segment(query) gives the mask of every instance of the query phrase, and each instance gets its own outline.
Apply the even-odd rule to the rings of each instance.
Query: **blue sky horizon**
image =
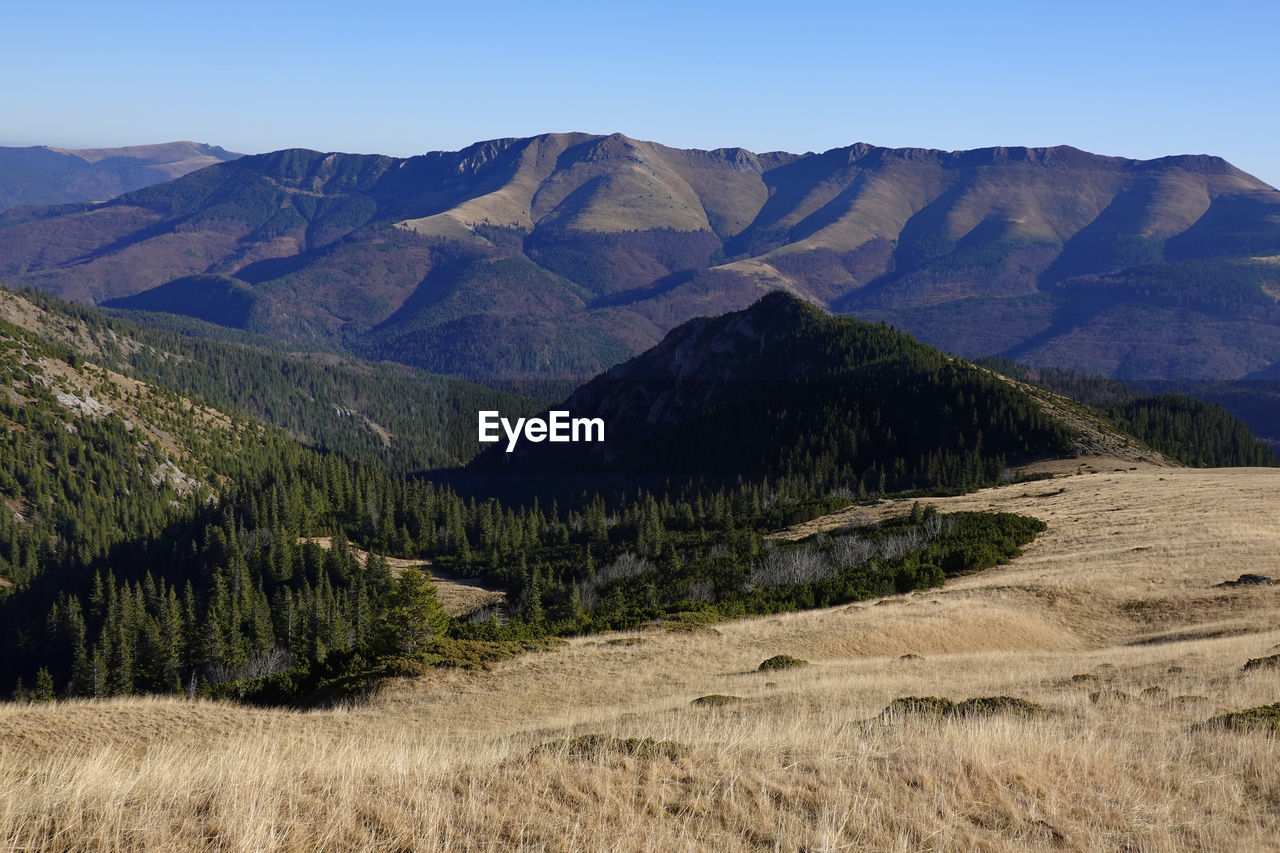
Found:
[[[997,146],[1069,145],[1096,153],[1142,159],[1179,154],[1213,154],[1275,186],[1280,185],[1279,53],[1271,45],[1280,25],[1280,4],[1223,0],[1215,5],[1137,2],[1120,7],[1089,0],[1055,10],[1025,3],[917,4],[907,10],[813,1],[785,8],[756,2],[598,6],[552,0],[536,5],[496,1],[481,7],[378,0],[353,9],[329,4],[225,2],[215,8],[132,2],[109,7],[75,1],[53,6],[22,5],[10,11],[0,73],[11,83],[0,92],[0,144],[100,147],[191,139],[246,153],[297,147],[401,156],[461,148],[478,140],[558,131],[619,132],[676,147],[819,151],[859,142],[950,150]]]

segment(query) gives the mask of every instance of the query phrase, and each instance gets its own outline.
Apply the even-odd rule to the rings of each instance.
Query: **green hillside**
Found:
[[[1144,383],[1145,390],[1116,380],[1058,368],[1034,368],[1004,359],[985,359],[981,363],[1001,373],[1094,406],[1119,431],[1134,436],[1151,447],[1187,466],[1204,467],[1276,466],[1280,461],[1271,444],[1254,435],[1250,421],[1259,425],[1259,435],[1276,435],[1276,393],[1272,383],[1222,383],[1218,384]],[[1225,405],[1211,402],[1216,396],[1245,413],[1248,419],[1236,417]],[[1188,393],[1171,393],[1168,388],[1185,387]]]

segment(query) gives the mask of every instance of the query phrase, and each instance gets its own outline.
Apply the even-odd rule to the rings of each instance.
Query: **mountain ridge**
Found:
[[[214,145],[183,140],[173,142],[106,148],[71,149],[52,146],[0,147],[0,211],[17,206],[37,206],[107,200],[128,191],[181,177],[191,172],[243,156]]]
[[[292,149],[250,156],[90,207],[30,211],[0,219],[0,279],[87,303],[125,300],[194,276],[220,276],[249,286],[253,307],[224,322],[235,327],[474,379],[585,378],[644,349],[688,317],[741,309],[769,290],[785,289],[832,310],[891,322],[931,344],[966,357],[998,355],[1128,378],[1236,378],[1268,371],[1280,361],[1280,192],[1213,155],[1177,155],[1150,160],[1094,155],[1074,148],[894,149],[859,143],[816,154],[673,148],[624,136],[568,133],[483,141],[463,149],[401,158]]]

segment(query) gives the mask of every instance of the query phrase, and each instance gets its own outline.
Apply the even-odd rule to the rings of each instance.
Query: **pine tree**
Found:
[[[393,654],[412,656],[420,653],[433,641],[443,635],[448,625],[448,618],[439,602],[431,585],[429,573],[424,573],[415,566],[409,566],[403,571],[394,588],[388,604],[384,626],[384,647]]]
[[[34,689],[32,693],[32,701],[39,702],[50,702],[55,700],[55,689],[52,676],[46,667],[41,667],[37,672]]]

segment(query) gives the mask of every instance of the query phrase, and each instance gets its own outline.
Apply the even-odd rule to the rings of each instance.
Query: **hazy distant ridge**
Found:
[[[177,178],[202,168],[235,159],[242,155],[202,143],[181,141],[175,142],[114,148],[82,149],[66,149],[44,146],[20,147],[0,147],[0,211],[19,205],[37,206],[89,201],[105,201],[126,192]]]

